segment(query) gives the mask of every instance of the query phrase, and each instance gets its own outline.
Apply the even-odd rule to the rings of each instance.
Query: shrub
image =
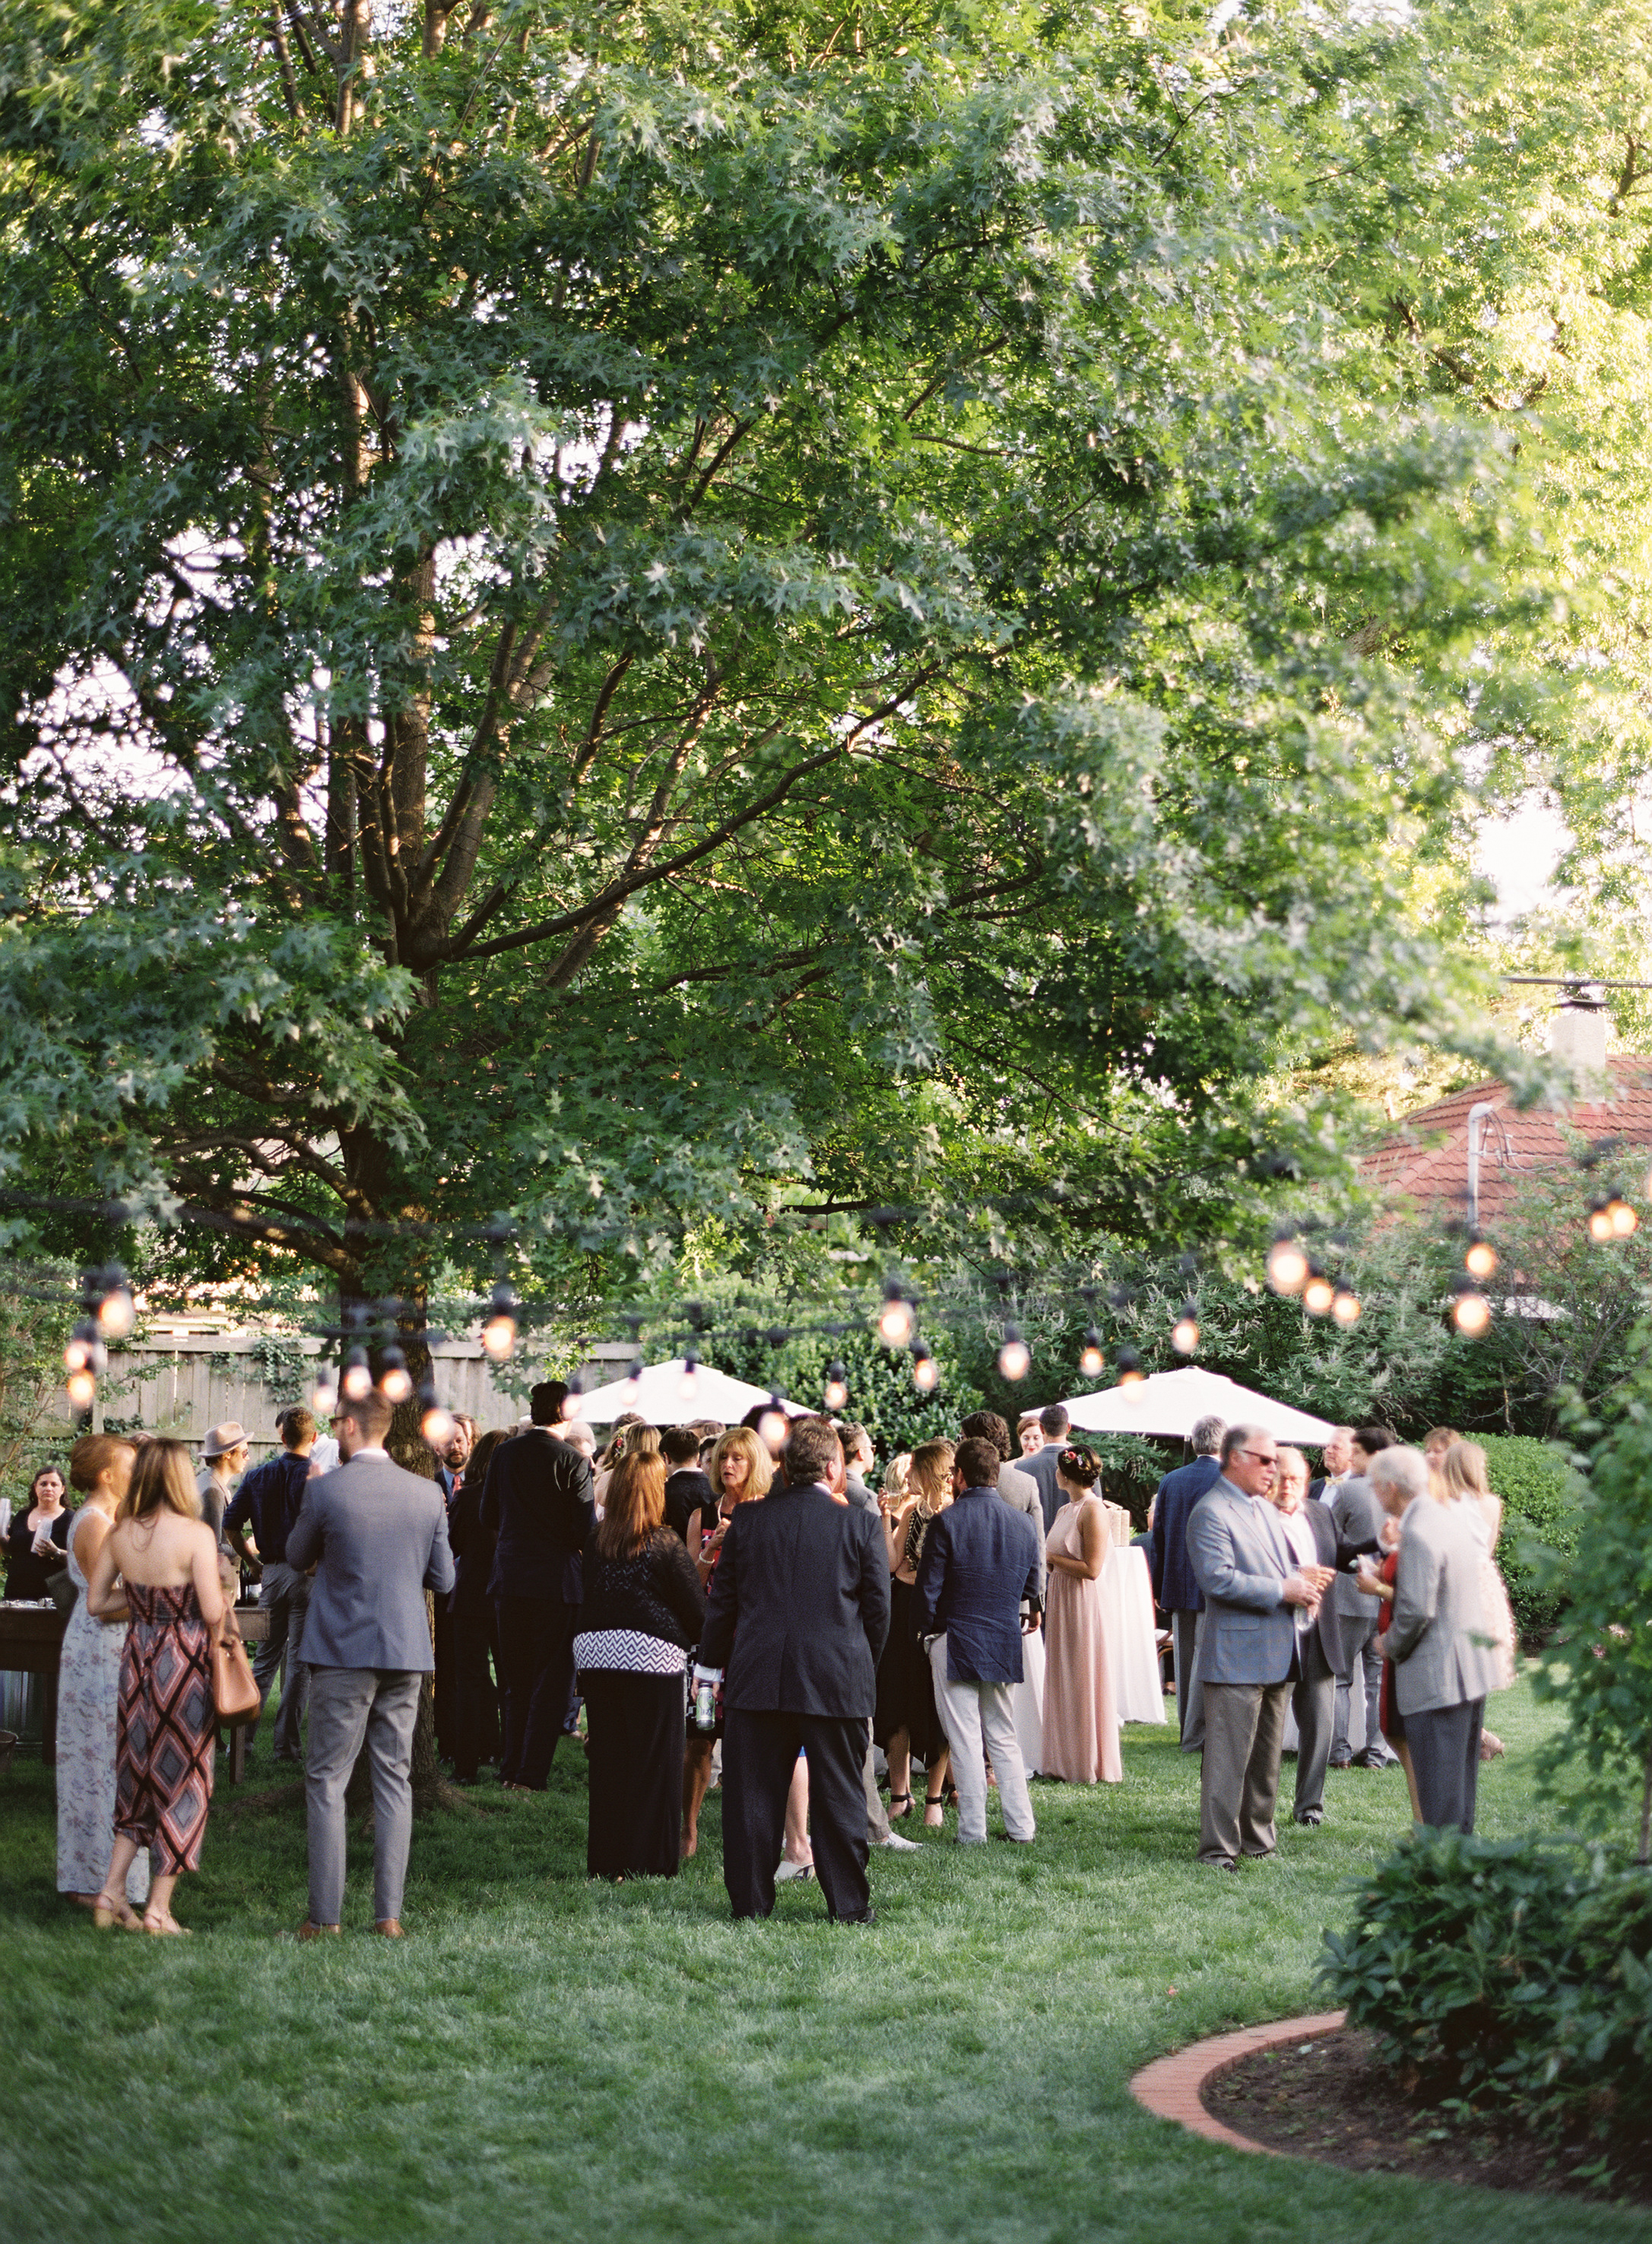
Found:
[[[1652,2121],[1652,1880],[1646,1868],[1617,1869],[1577,1843],[1532,1839],[1497,1842],[1450,1833],[1407,1841],[1358,1886],[1354,1923],[1346,1936],[1327,1930],[1317,1983],[1347,2008],[1350,2022],[1373,2030],[1384,2060],[1415,2072],[1433,2099],[1458,2099],[1512,2110],[1549,2133],[1592,2132],[1640,2155]]]
[[[1522,1640],[1538,1641],[1552,1630],[1566,1601],[1567,1572],[1576,1547],[1581,1514],[1581,1483],[1556,1446],[1526,1436],[1477,1436],[1486,1452],[1491,1485],[1505,1504],[1505,1517],[1498,1556]]]

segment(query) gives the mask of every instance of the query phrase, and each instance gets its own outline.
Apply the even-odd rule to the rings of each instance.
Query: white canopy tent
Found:
[[[1190,1366],[1066,1400],[1065,1404],[1075,1430],[1188,1437],[1197,1420],[1217,1416],[1227,1424],[1249,1423],[1263,1427],[1278,1441],[1320,1446],[1333,1432],[1331,1424],[1201,1368]]]
[[[701,1418],[720,1419],[733,1426],[750,1410],[771,1402],[769,1391],[734,1377],[701,1362],[690,1374],[685,1359],[674,1359],[644,1368],[639,1378],[613,1382],[578,1397],[569,1397],[566,1406],[570,1415],[593,1425],[610,1425],[623,1413],[636,1412],[648,1423],[667,1427]],[[781,1407],[790,1417],[807,1416],[809,1407],[782,1398]]]

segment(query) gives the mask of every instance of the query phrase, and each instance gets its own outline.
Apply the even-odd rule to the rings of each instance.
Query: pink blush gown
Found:
[[[1076,1783],[1121,1782],[1123,1775],[1115,1693],[1102,1618],[1101,1575],[1089,1581],[1051,1565],[1048,1578],[1041,1773]],[[1092,1495],[1062,1506],[1047,1536],[1046,1554],[1081,1558],[1081,1521],[1087,1508],[1101,1505],[1100,1497]],[[1114,1550],[1104,1524],[1103,1570],[1113,1562]]]

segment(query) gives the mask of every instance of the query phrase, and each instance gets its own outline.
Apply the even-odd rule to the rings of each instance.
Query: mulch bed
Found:
[[[1535,2139],[1527,2127],[1445,2112],[1402,2085],[1401,2077],[1377,2061],[1375,2036],[1362,2029],[1348,2029],[1310,2042],[1291,2042],[1245,2057],[1206,2082],[1201,2099],[1211,2115],[1254,2140],[1275,2150],[1359,2171],[1397,2173],[1504,2190],[1588,2195],[1599,2200],[1652,2207],[1652,2174],[1616,2170],[1602,2181],[1601,2146],[1593,2140],[1556,2146]]]

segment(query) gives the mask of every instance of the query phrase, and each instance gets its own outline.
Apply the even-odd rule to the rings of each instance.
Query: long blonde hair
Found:
[[[911,1452],[901,1452],[893,1457],[885,1469],[881,1486],[881,1493],[897,1505],[904,1501],[908,1493],[912,1456]]]
[[[142,1519],[166,1510],[189,1519],[200,1519],[200,1509],[189,1451],[181,1442],[164,1437],[146,1441],[139,1446],[127,1490],[117,1510],[117,1520]]]
[[[916,1497],[921,1510],[932,1516],[951,1501],[951,1482],[955,1454],[952,1443],[942,1439],[923,1443],[912,1452],[908,1477],[907,1495]]]
[[[1491,1495],[1486,1456],[1481,1444],[1459,1438],[1447,1451],[1439,1471],[1448,1499],[1466,1496],[1486,1497]]]
[[[595,1461],[594,1470],[598,1471],[613,1471],[626,1450],[628,1434],[646,1423],[638,1413],[623,1413],[614,1423],[610,1440],[602,1453]]]
[[[730,1429],[719,1438],[712,1455],[708,1476],[720,1504],[725,1493],[721,1478],[721,1467],[726,1456],[738,1453],[748,1461],[749,1471],[742,1502],[764,1497],[773,1484],[775,1467],[768,1449],[754,1430],[741,1426]]]

